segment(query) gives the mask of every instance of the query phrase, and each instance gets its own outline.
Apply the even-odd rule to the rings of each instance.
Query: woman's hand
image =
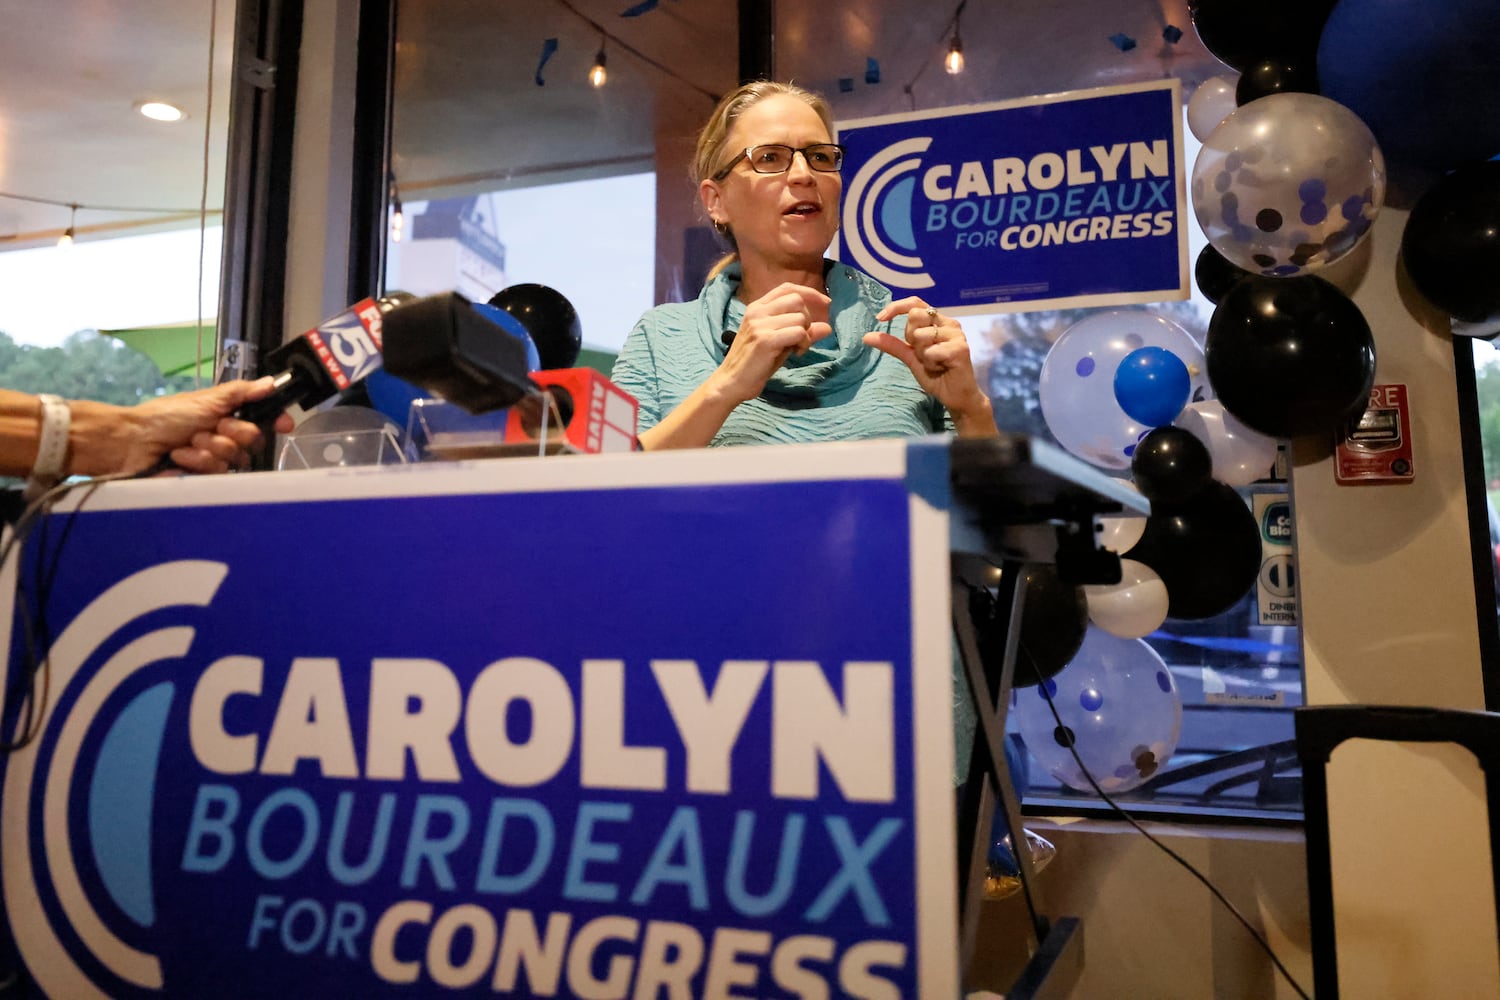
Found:
[[[794,352],[799,355],[832,332],[829,317],[830,298],[821,291],[799,284],[788,282],[779,285],[747,306],[744,318],[715,377],[719,392],[737,405],[759,395],[770,378]]]
[[[977,382],[964,332],[956,320],[942,315],[919,297],[912,296],[890,303],[877,314],[877,319],[886,322],[904,314],[907,319],[904,341],[889,334],[876,332],[867,333],[863,339],[866,344],[895,357],[907,365],[923,390],[939,400],[953,417],[956,430],[962,436],[989,436],[997,433],[989,400]]]
[[[260,428],[232,416],[243,404],[266,397],[274,386],[268,376],[254,381],[232,381],[195,391],[152,399],[122,411],[122,423],[130,432],[126,445],[95,463],[103,471],[136,472],[150,467],[165,454],[182,470],[195,473],[216,473],[249,467],[250,453],[263,443]],[[290,416],[283,413],[278,417],[273,429],[285,433],[293,427]]]

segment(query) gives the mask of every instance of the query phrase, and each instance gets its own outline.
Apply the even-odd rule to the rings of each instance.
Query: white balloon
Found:
[[[1187,117],[1190,130],[1200,142],[1206,141],[1208,137],[1227,116],[1235,110],[1238,75],[1212,77],[1204,81],[1194,90],[1187,107]]]
[[[1098,518],[1097,548],[1107,549],[1120,555],[1125,554],[1139,541],[1145,531],[1146,517],[1102,517]]]
[[[1084,585],[1091,623],[1110,634],[1127,639],[1142,638],[1159,628],[1167,617],[1169,602],[1167,588],[1155,571],[1135,560],[1121,559],[1122,578],[1119,584]]]
[[[1248,427],[1227,411],[1217,399],[1188,403],[1174,424],[1188,431],[1204,443],[1212,457],[1212,478],[1231,486],[1247,486],[1267,476],[1276,460],[1277,440]]]

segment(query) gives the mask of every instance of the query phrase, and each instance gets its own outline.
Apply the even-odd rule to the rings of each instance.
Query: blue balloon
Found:
[[[1172,423],[1188,402],[1191,392],[1191,377],[1186,365],[1177,355],[1163,348],[1148,346],[1133,351],[1122,360],[1114,377],[1114,394],[1121,408],[1129,417],[1149,427],[1161,427]]]
[[[432,398],[431,394],[419,387],[388,373],[382,368],[371,372],[364,383],[372,408],[391,420],[404,431],[408,428],[411,404],[417,400]]]
[[[1443,170],[1500,153],[1500,117],[1493,111],[1500,102],[1500,59],[1496,58],[1495,40],[1500,38],[1500,5],[1493,0],[1445,0],[1441,3],[1422,3],[1415,0],[1339,0],[1324,26],[1316,56],[1320,93],[1355,112],[1374,134],[1387,159],[1412,166]]]
[[[405,430],[409,430],[410,409],[414,402],[433,398],[429,392],[378,368],[368,376],[364,384],[373,407]],[[473,303],[474,310],[500,327],[507,333],[524,344],[528,371],[539,371],[541,367],[538,349],[524,326],[511,314],[497,307],[482,303]]]
[[[538,371],[542,368],[538,348],[526,328],[514,315],[499,307],[483,303],[474,303],[473,308],[480,314],[504,329],[510,335],[523,343],[526,353],[528,371]]]

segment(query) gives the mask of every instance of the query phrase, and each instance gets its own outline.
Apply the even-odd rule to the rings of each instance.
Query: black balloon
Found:
[[[1218,303],[1222,297],[1234,284],[1251,273],[1235,265],[1210,244],[1204,246],[1196,261],[1194,271],[1196,282],[1201,293],[1213,303]]]
[[[545,285],[527,283],[510,286],[498,292],[489,300],[489,304],[505,310],[517,319],[526,328],[537,348],[542,369],[549,370],[574,367],[582,345],[581,326],[574,306],[559,292]]]
[[[1401,252],[1407,273],[1418,290],[1435,305],[1456,318],[1471,323],[1485,323],[1500,318],[1500,161],[1493,160],[1462,166],[1441,178],[1413,205],[1403,234]]]
[[[1221,61],[1242,72],[1260,60],[1280,56],[1313,66],[1323,26],[1337,0],[1189,0],[1189,10],[1193,25],[1204,46]]]
[[[1154,504],[1140,540],[1125,556],[1145,564],[1160,576],[1168,592],[1170,618],[1201,619],[1225,612],[1246,594],[1257,578],[1261,563],[1260,532],[1254,515],[1233,488],[1214,480],[1185,504]]]
[[[1206,446],[1191,432],[1177,426],[1163,426],[1151,430],[1137,445],[1133,453],[1131,467],[1133,481],[1142,494],[1154,503],[1183,503],[1198,495],[1212,480],[1212,458]]]
[[[1223,408],[1253,429],[1272,437],[1331,432],[1365,408],[1375,372],[1374,339],[1359,308],[1333,285],[1316,276],[1266,277],[1251,274],[1233,286],[1221,299],[1210,321],[1205,353],[1208,379]]]
[[[1311,61],[1294,61],[1279,56],[1258,61],[1243,71],[1236,86],[1236,104],[1242,106],[1261,97],[1283,92],[1318,93],[1318,79]]]
[[[1013,687],[1033,686],[1056,675],[1072,660],[1082,646],[1088,625],[1087,599],[1081,587],[1062,582],[1052,564],[1028,564],[1025,569],[1026,586],[1013,680]],[[990,620],[978,622],[981,658],[993,664],[1001,662],[1009,609],[996,606]]]

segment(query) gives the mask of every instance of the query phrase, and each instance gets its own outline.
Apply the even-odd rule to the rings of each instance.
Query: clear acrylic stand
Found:
[[[525,396],[511,407],[476,415],[442,399],[417,399],[410,407],[406,436],[408,449],[421,461],[445,461],[484,458],[552,455],[576,451],[564,436],[565,426],[555,400],[548,392]]]

